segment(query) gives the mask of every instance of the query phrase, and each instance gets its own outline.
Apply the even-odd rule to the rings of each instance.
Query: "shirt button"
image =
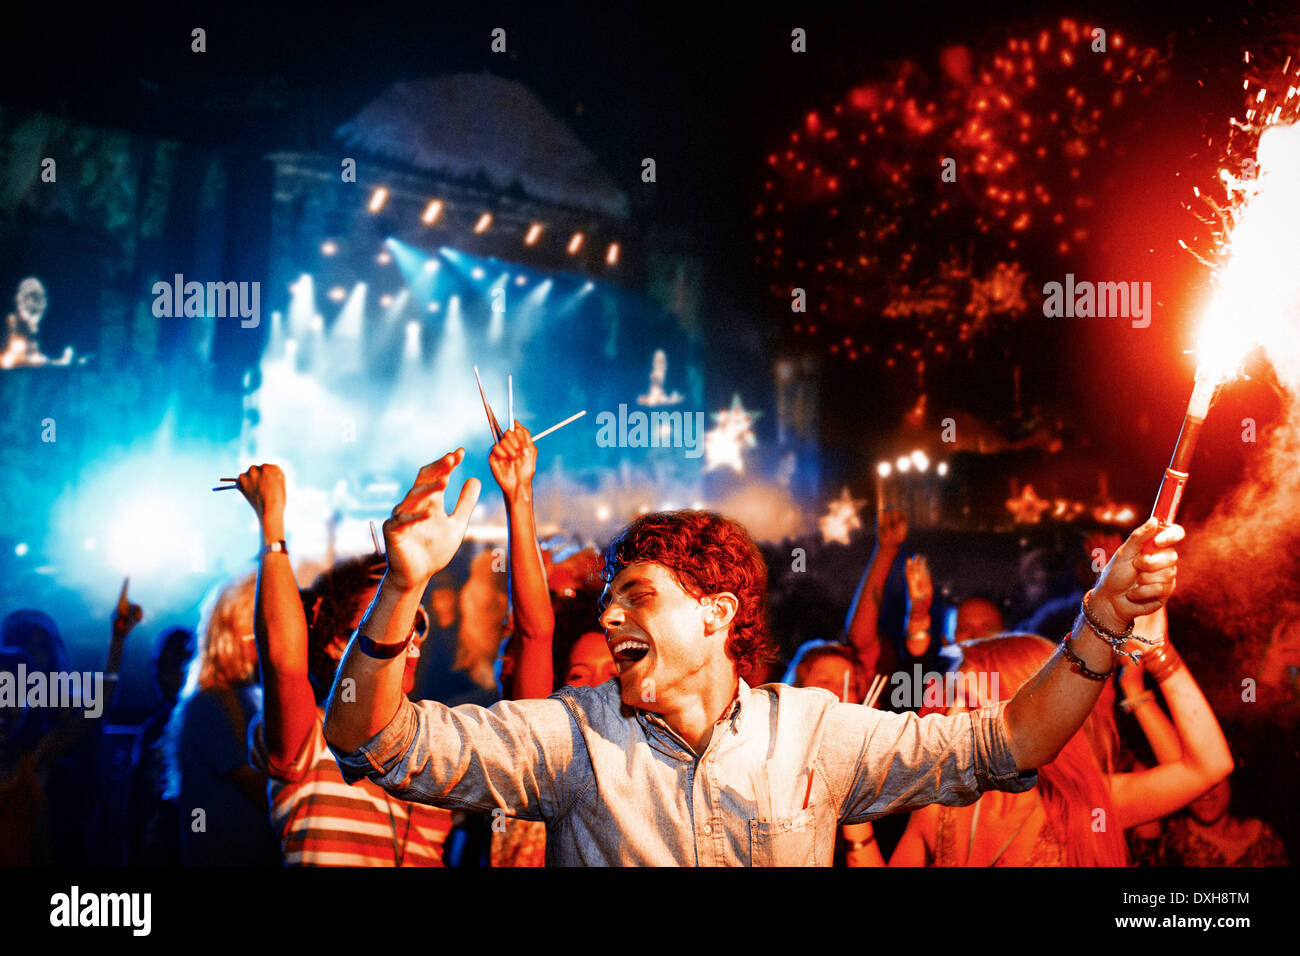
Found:
[[[788,819],[787,819],[782,822],[782,829],[788,831],[792,828],[792,822]]]
[[[712,830],[711,825],[707,824],[703,827],[703,832],[707,835],[711,834]]]

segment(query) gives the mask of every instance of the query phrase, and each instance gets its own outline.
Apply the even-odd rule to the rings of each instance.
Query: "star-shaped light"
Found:
[[[825,543],[836,542],[848,545],[850,532],[861,527],[861,523],[858,513],[864,503],[864,499],[855,499],[851,497],[849,490],[846,486],[840,496],[829,504],[827,514],[819,519],[819,528]]]
[[[1014,516],[1016,524],[1039,523],[1043,512],[1051,507],[1051,502],[1036,495],[1031,484],[1026,484],[1020,496],[1006,500],[1006,507]]]
[[[712,415],[716,426],[705,433],[705,473],[724,466],[732,467],[737,473],[744,473],[742,453],[745,448],[755,447],[757,443],[751,427],[758,413],[751,413],[744,408],[739,395],[735,394],[730,408]]]

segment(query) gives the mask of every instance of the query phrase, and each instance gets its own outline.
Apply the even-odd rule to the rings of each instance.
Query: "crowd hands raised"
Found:
[[[287,549],[285,476],[274,463],[251,467],[235,482],[258,520],[259,571],[223,586],[205,607],[197,637],[178,627],[160,634],[152,664],[157,705],[132,748],[126,839],[99,862],[199,865],[540,866],[547,862],[548,814],[505,806],[473,813],[469,798],[441,806],[411,782],[343,772],[342,755],[366,752],[404,722],[447,718],[467,726],[466,741],[505,716],[524,722],[501,731],[522,756],[532,745],[517,732],[559,688],[613,688],[615,705],[651,716],[694,756],[706,759],[730,710],[714,691],[773,686],[782,682],[835,696],[828,706],[877,711],[902,733],[918,733],[924,722],[997,711],[1016,770],[1037,775],[957,801],[900,801],[897,812],[838,808],[835,865],[1287,865],[1286,850],[1270,824],[1231,813],[1233,755],[1206,696],[1170,641],[1165,606],[1174,590],[1181,528],[1148,521],[1127,538],[1088,539],[1088,553],[1106,558],[1091,588],[1073,596],[1074,625],[1041,635],[1008,629],[998,600],[969,594],[940,623],[930,557],[907,552],[907,515],[887,509],[878,516],[875,545],[838,634],[775,635],[782,653],[734,652],[747,597],[764,590],[714,590],[665,559],[609,561],[654,523],[637,522],[601,558],[589,550],[560,563],[540,547],[533,492],[538,453],[528,430],[516,421],[491,449],[488,463],[504,500],[508,539],[507,588],[478,556],[463,587],[449,578],[480,495],[477,479],[464,481],[449,514],[447,499],[463,448],[425,465],[383,526],[384,552],[341,560],[300,590]],[[55,830],[72,825],[58,798],[58,767],[95,726],[78,714],[8,710],[0,727],[0,847],[9,863],[62,862]],[[58,630],[45,615],[17,611],[5,621],[3,664],[57,668]],[[439,695],[453,710],[409,709],[431,649],[449,671],[453,647],[458,669],[477,678]],[[114,688],[125,638],[143,616],[124,588],[114,613],[106,672]],[[892,571],[906,582],[901,630],[882,627]],[[656,615],[690,619],[680,646],[655,630]],[[496,659],[494,686],[483,687],[483,650],[466,636],[478,631]],[[644,644],[661,687],[629,681],[643,659]],[[646,567],[666,569],[683,602],[665,607],[667,586]],[[831,862],[826,854],[807,856],[766,862]],[[472,598],[477,576],[488,593],[506,601]],[[698,650],[718,637],[726,655]],[[805,808],[818,774],[809,769]]]

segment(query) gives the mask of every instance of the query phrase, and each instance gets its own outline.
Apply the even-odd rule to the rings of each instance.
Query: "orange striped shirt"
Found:
[[[453,819],[449,811],[392,797],[368,779],[350,786],[344,780],[324,738],[320,711],[297,759],[287,768],[273,766],[268,758],[261,716],[255,720],[251,751],[252,763],[269,774],[270,821],[280,836],[285,866],[416,866],[443,866],[442,853]]]

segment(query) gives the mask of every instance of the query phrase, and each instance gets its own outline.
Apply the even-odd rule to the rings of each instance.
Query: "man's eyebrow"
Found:
[[[636,586],[641,585],[654,589],[654,585],[650,579],[643,577],[637,577],[626,580],[614,590],[620,592],[625,592]]]

